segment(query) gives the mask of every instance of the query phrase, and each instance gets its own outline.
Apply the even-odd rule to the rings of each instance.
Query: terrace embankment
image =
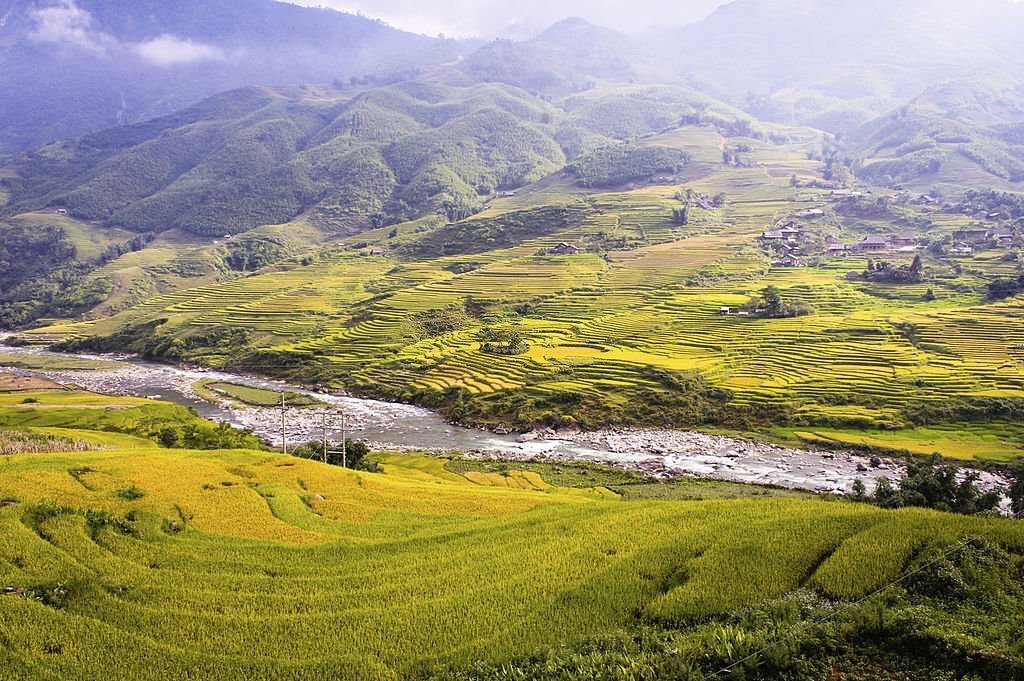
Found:
[[[104,358],[91,369],[60,369],[58,363],[62,357],[78,368],[83,361],[96,360],[95,356],[69,356],[32,349],[0,348],[0,353],[12,353],[37,360],[38,369],[11,369],[102,393],[162,398],[195,407],[204,417],[250,429],[275,445],[282,442],[282,422],[280,408],[206,402],[198,397],[193,386],[200,379],[223,381],[260,388],[292,392],[315,397],[323,406],[285,410],[285,436],[290,444],[320,440],[326,423],[329,437],[337,440],[342,434],[342,413],[346,435],[364,439],[377,449],[470,452],[512,460],[540,459],[563,461],[580,460],[601,463],[658,477],[690,476],[805,489],[829,493],[847,493],[858,478],[870,488],[880,476],[897,479],[905,472],[900,460],[866,456],[855,451],[837,452],[795,448],[691,431],[669,430],[612,430],[588,432],[539,431],[520,438],[453,426],[431,411],[415,406],[318,393],[279,382],[244,375],[177,368],[136,360]],[[980,487],[989,490],[1006,482],[998,474],[981,471]]]

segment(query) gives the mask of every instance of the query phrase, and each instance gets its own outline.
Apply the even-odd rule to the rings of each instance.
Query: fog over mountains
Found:
[[[637,38],[577,20],[564,22],[525,42],[500,41],[486,44],[440,40],[400,31],[366,17],[266,0],[185,0],[173,3],[154,0],[2,0],[0,6],[0,86],[5,94],[0,109],[0,155],[57,139],[168,113],[215,93],[240,86],[320,83],[371,76],[379,82],[394,82],[446,63],[453,66],[439,79],[506,82],[532,91],[563,95],[602,80],[645,82],[685,81],[766,119],[810,124],[832,131],[847,131],[909,100],[940,80],[984,70],[1018,77],[1024,69],[1024,7],[1004,0],[985,0],[968,4],[947,0],[902,0],[895,2],[836,0],[738,0],[720,7],[704,20],[681,28],[666,27]]]
[[[299,84],[370,75],[386,79],[415,67],[454,60],[458,51],[453,44],[396,30],[373,20],[325,9],[307,8],[266,0],[4,0],[0,2],[0,88],[4,93],[0,107],[0,155],[53,140],[130,122],[136,122],[185,107],[217,92],[248,85]]]

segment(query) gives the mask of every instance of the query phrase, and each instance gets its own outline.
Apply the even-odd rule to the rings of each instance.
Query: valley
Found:
[[[414,11],[361,0],[315,7],[272,0],[0,0],[0,587],[0,677],[14,681],[118,679],[364,679],[376,681],[709,681],[1016,681],[1024,675],[1024,150],[1024,5],[1003,0],[733,0],[681,7],[639,1],[624,11],[598,3],[514,7],[422,1]]]
[[[644,142],[686,152],[692,159],[678,176],[615,191],[583,190],[562,173],[493,200],[470,219],[445,225],[419,220],[360,232],[292,255],[257,272],[173,290],[95,321],[59,323],[19,333],[20,340],[113,351],[132,350],[154,357],[295,379],[371,397],[413,402],[436,409],[454,422],[526,430],[536,425],[722,427],[745,431],[786,427],[789,434],[864,444],[875,430],[899,432],[894,448],[955,458],[1008,461],[1024,447],[1013,413],[992,414],[1004,436],[998,444],[954,414],[937,421],[962,426],[958,438],[937,440],[918,413],[944,401],[981,406],[1024,397],[1024,360],[1014,340],[1024,335],[1024,309],[1014,300],[990,301],[986,282],[1017,272],[1012,249],[981,247],[967,259],[948,255],[957,234],[992,229],[949,203],[946,209],[888,190],[865,196],[819,187],[821,164],[808,158],[822,140],[807,129],[775,129],[787,144],[711,134],[704,128],[685,126]],[[849,278],[876,259],[905,264],[920,254],[928,276],[918,284]],[[742,310],[769,285],[812,311],[800,317],[768,318]],[[136,252],[123,255],[89,276],[96,279],[137,267],[140,258],[161,260],[162,238]],[[798,224],[793,263],[777,262],[780,247],[764,239],[774,224]],[[856,253],[858,241],[906,231],[909,248]],[[515,353],[488,351],[486,337],[502,338],[513,331],[522,343]],[[723,167],[720,158],[724,146],[743,147],[743,167]],[[274,229],[294,240],[303,234],[302,224]],[[672,212],[687,203],[687,225],[674,224]],[[684,197],[725,196],[721,207]],[[270,237],[262,229],[246,234],[252,241]],[[197,262],[212,262],[208,246]],[[829,241],[843,245],[836,255]]]

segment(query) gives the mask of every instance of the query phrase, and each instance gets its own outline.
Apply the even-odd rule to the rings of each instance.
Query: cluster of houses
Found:
[[[953,234],[954,242],[948,252],[952,257],[972,257],[978,249],[988,246],[994,246],[1000,248],[1010,248],[1016,243],[1016,235],[1014,231],[1007,227],[992,229],[983,229],[979,228],[959,230]]]
[[[906,234],[902,235],[895,234],[890,236],[871,235],[865,237],[860,241],[849,245],[830,235],[825,237],[824,254],[829,257],[843,257],[853,253],[890,253],[913,252],[919,249],[918,239],[913,235]],[[786,267],[799,266],[804,252],[803,240],[804,232],[793,220],[775,225],[773,229],[764,231],[759,238],[760,242],[772,252],[774,258],[772,262],[772,267]]]
[[[891,235],[887,236],[871,235],[864,237],[861,241],[849,246],[849,251],[857,253],[869,253],[886,252],[893,253],[917,251],[919,247],[917,237],[909,234]]]
[[[772,263],[772,267],[791,267],[800,265],[803,252],[801,244],[801,239],[803,232],[793,220],[783,223],[777,224],[774,229],[765,231],[761,234],[760,241],[772,251],[775,257]]]

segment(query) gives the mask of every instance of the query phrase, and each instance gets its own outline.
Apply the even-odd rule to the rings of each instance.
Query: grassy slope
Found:
[[[0,460],[0,497],[21,502],[0,512],[0,584],[41,594],[41,601],[15,596],[1,598],[4,667],[17,678],[96,678],[115,674],[128,680],[199,674],[204,678],[316,678],[328,673],[353,678],[386,678],[434,663],[461,664],[476,658],[498,661],[562,642],[571,643],[630,624],[640,612],[650,622],[691,622],[764,601],[803,586],[836,596],[854,598],[897,576],[921,549],[947,545],[966,533],[984,531],[1015,552],[1024,551],[1022,527],[1007,521],[971,519],[920,511],[887,512],[866,506],[795,499],[757,499],[692,502],[623,501],[592,490],[553,488],[533,473],[514,473],[515,487],[450,473],[438,459],[386,456],[382,474],[357,473],[273,454],[239,450],[207,452],[134,448],[98,452],[7,457]],[[135,487],[145,495],[128,501],[118,491]],[[83,517],[74,508],[113,514]]]

